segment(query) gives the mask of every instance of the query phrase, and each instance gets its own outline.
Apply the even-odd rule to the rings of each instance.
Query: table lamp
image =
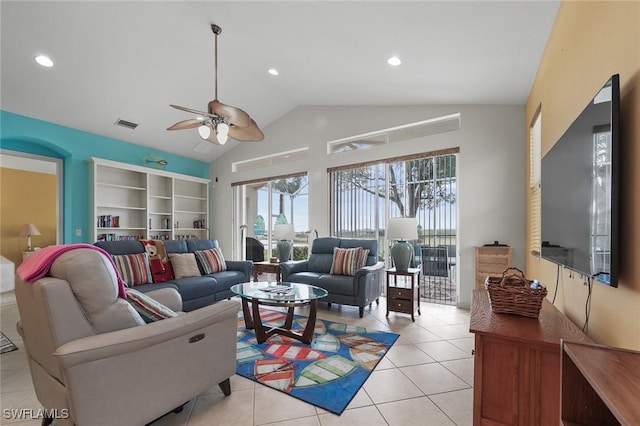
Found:
[[[278,256],[281,262],[288,261],[291,255],[292,247],[291,241],[295,238],[295,230],[293,224],[276,224],[274,227],[274,238],[278,240],[277,245]]]
[[[38,236],[42,234],[40,232],[34,223],[27,223],[22,225],[18,235],[23,237],[27,236],[27,251],[32,251],[31,240],[32,235]]]
[[[391,254],[395,267],[397,271],[407,271],[410,265],[413,253],[412,247],[408,240],[414,240],[418,239],[417,225],[417,221],[415,217],[412,218],[389,218],[387,223],[386,238],[390,240],[394,240],[398,241],[391,247]]]

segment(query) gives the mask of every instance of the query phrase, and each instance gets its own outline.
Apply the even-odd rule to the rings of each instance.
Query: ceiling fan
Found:
[[[166,130],[179,130],[197,128],[201,138],[217,145],[224,145],[229,137],[242,142],[256,142],[264,140],[264,135],[252,118],[242,109],[224,104],[218,101],[217,73],[217,39],[222,30],[219,26],[212,24],[211,29],[215,36],[214,66],[215,70],[214,77],[214,84],[215,90],[214,99],[208,103],[208,111],[204,112],[176,105],[170,105],[171,107],[197,115],[196,118],[180,121],[171,126]]]

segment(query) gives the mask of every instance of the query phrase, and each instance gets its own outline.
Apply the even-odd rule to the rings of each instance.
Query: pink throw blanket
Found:
[[[50,246],[37,250],[21,263],[16,272],[22,281],[27,282],[33,282],[45,276],[49,271],[54,261],[62,254],[68,251],[82,248],[97,251],[107,258],[115,271],[118,283],[118,297],[126,299],[125,286],[118,270],[110,254],[99,247],[90,244],[78,243],[79,244],[56,245]]]

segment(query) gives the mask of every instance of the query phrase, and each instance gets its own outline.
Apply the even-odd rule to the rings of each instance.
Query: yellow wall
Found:
[[[56,176],[52,174],[32,172],[2,167],[0,173],[0,254],[15,263],[16,267],[22,262],[21,252],[26,251],[27,237],[18,236],[21,226],[25,223],[33,222],[40,232],[41,236],[32,236],[32,247],[43,247],[49,245],[56,244],[56,201],[57,197]]]
[[[542,112],[542,155],[547,152],[610,76],[620,74],[622,139],[621,196],[620,280],[618,289],[597,283],[593,285],[588,334],[598,343],[631,349],[640,350],[640,2],[593,2],[565,0],[560,7],[533,86],[526,104],[527,123],[531,122],[539,104]],[[556,304],[573,322],[582,327],[585,321],[585,305],[588,289],[574,272],[572,278],[567,270],[561,270]],[[538,278],[547,285],[551,299],[556,286],[556,266],[552,263],[529,256],[527,260],[527,276]],[[527,226],[527,247],[530,240],[529,226]]]

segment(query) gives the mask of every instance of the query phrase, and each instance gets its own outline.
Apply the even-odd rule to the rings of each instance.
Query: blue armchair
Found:
[[[329,295],[320,301],[328,302],[330,309],[331,303],[355,306],[359,307],[359,317],[363,317],[365,306],[370,306],[374,300],[378,303],[384,287],[384,262],[378,262],[377,255],[377,240],[347,239],[331,237],[323,237],[314,239],[311,250],[311,254],[308,260],[303,261],[285,262],[280,264],[283,281],[294,282],[314,285],[326,289]],[[366,266],[357,271],[354,276],[334,275],[330,274],[335,247],[346,248],[362,247],[370,250]]]

